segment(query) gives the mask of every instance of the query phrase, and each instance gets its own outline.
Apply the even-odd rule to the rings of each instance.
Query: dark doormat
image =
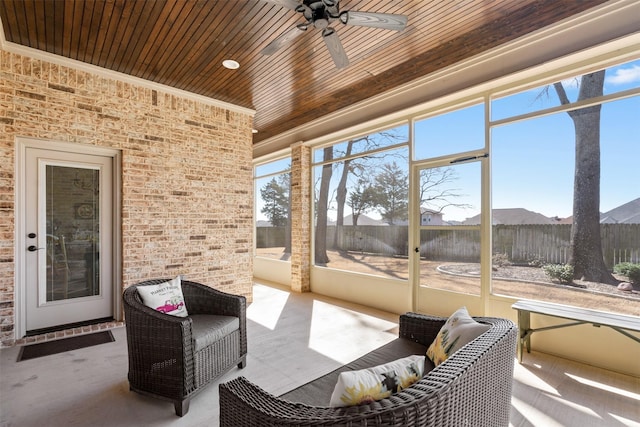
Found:
[[[106,343],[116,341],[111,331],[102,331],[100,332],[76,336],[42,343],[23,346],[20,350],[17,361],[21,361],[78,349]]]

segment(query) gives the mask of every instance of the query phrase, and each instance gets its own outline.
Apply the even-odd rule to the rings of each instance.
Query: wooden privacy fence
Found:
[[[569,262],[571,224],[536,224],[532,225],[493,225],[493,253],[505,254],[514,263],[527,263],[535,261],[543,263],[556,263],[563,264]],[[391,256],[408,256],[408,226],[379,226],[363,225],[361,226],[328,226],[327,231],[327,248]],[[420,230],[420,257],[432,260],[442,260],[466,262],[479,262],[480,252],[480,232],[476,230],[451,229],[445,226],[437,229]],[[601,233],[603,252],[606,265],[610,268],[621,262],[640,263],[640,224],[601,224]],[[257,227],[257,248],[265,247],[284,246],[284,227]]]
[[[351,251],[392,256],[402,255],[406,256],[408,252],[408,226],[383,226],[363,225],[361,226],[334,226],[328,227],[327,236],[327,247],[332,248],[334,240],[334,233],[337,233],[337,249]]]
[[[480,234],[479,230],[464,230],[460,229],[454,230],[443,227],[439,229],[420,230],[420,256],[428,260],[439,261],[447,261],[472,262],[476,263],[480,262]]]
[[[256,247],[260,248],[285,247],[286,231],[284,226],[280,227],[256,227]]]
[[[557,224],[549,225],[538,224],[534,225],[494,225],[493,230],[493,254],[506,254],[513,263],[528,263],[534,261],[549,263],[563,264],[568,262],[570,255],[570,242],[571,224]]]
[[[571,224],[555,224],[547,225],[538,224],[534,225],[494,225],[493,230],[493,253],[505,253],[513,263],[528,263],[534,261],[563,264],[568,262],[570,257],[570,246]],[[614,265],[624,262],[640,263],[640,224],[601,224],[600,228],[603,253],[605,264],[612,269]]]

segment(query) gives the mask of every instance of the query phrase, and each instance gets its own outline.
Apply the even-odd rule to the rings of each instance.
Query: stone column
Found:
[[[311,235],[311,149],[301,143],[297,143],[291,146],[291,193],[290,197],[291,209],[291,290],[299,292],[310,292]]]

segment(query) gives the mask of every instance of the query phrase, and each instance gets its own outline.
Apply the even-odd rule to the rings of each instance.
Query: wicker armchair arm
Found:
[[[183,294],[185,298],[185,304],[190,315],[199,314],[211,314],[233,316],[239,318],[240,332],[240,350],[241,354],[246,354],[248,346],[247,341],[246,316],[246,297],[239,295],[233,295],[204,285],[196,282],[182,280],[182,286]]]
[[[246,298],[242,296],[230,294],[204,285],[196,282],[182,280],[182,289],[187,309],[190,314],[210,314],[225,315],[239,317],[243,316],[246,310]]]
[[[406,338],[424,345],[428,346],[433,342],[441,328],[448,318],[420,314],[416,313],[406,313],[401,315],[399,321],[399,337]]]

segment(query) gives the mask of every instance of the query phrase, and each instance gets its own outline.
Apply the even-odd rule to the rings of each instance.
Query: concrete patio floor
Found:
[[[279,287],[256,284],[254,288],[254,301],[248,308],[248,333],[249,351],[246,369],[234,368],[192,400],[189,413],[183,418],[175,417],[173,404],[130,392],[127,379],[127,354],[125,328],[112,329],[115,342],[16,363],[19,347],[0,350],[0,427],[89,426],[218,426],[218,383],[243,375],[269,392],[278,395],[307,382],[392,340],[397,336],[397,315],[335,300],[310,293],[296,294]],[[524,365],[516,364],[511,421],[511,426],[640,426],[640,379],[595,368],[539,353],[534,352],[525,357]]]

